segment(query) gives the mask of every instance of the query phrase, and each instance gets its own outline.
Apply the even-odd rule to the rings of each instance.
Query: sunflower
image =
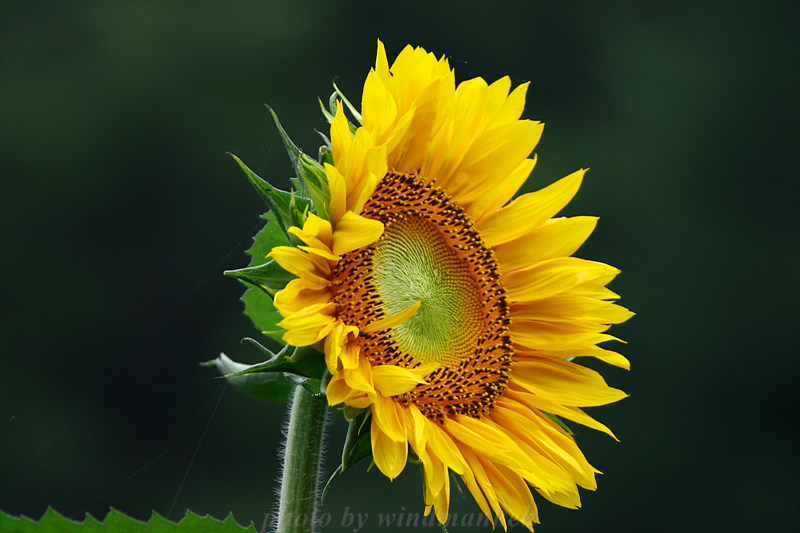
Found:
[[[330,139],[333,164],[325,164],[325,201],[301,226],[288,229],[302,244],[274,248],[269,256],[295,277],[274,298],[286,344],[322,347],[330,378],[325,391],[329,404],[369,415],[373,462],[382,473],[394,480],[409,462],[409,449],[423,471],[425,515],[433,509],[439,522],[447,521],[452,473],[460,477],[485,515],[506,527],[506,513],[530,528],[539,518],[532,491],[561,506],[580,507],[579,486],[593,491],[598,470],[590,465],[560,418],[615,435],[581,408],[615,402],[627,395],[607,385],[599,373],[573,361],[577,357],[593,357],[627,369],[625,357],[597,345],[615,338],[605,333],[610,325],[628,320],[632,313],[612,302],[619,297],[605,286],[620,272],[609,265],[571,256],[595,229],[596,217],[554,217],[578,191],[585,171],[580,170],[543,189],[512,199],[531,173],[537,159],[529,157],[541,137],[542,123],[521,119],[528,84],[512,88],[508,76],[489,84],[480,77],[457,84],[449,63],[420,48],[405,47],[390,68],[383,45],[379,41],[376,64],[364,83],[361,112],[352,112],[359,126],[350,126],[341,100],[331,118]]]

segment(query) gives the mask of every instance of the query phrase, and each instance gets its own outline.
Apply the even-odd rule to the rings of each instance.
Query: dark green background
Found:
[[[591,411],[615,430],[622,442],[582,429],[577,437],[592,462],[603,472],[598,493],[584,492],[584,509],[571,512],[539,500],[543,524],[536,531],[790,531],[798,527],[797,244],[798,7],[795,2],[592,2],[495,2],[434,2],[385,4],[328,2],[202,3],[1,3],[0,8],[0,174],[2,270],[0,304],[0,509],[38,517],[49,504],[69,516],[104,515],[109,505],[143,518],[153,509],[177,519],[186,509],[260,523],[274,505],[283,409],[227,390],[214,413],[222,382],[196,364],[223,351],[242,361],[258,356],[238,339],[254,333],[238,301],[242,288],[220,272],[241,266],[264,207],[226,151],[234,152],[264,176],[283,183],[292,171],[262,104],[273,105],[294,140],[312,152],[319,142],[313,129],[325,129],[316,97],[328,98],[333,80],[357,102],[380,36],[391,58],[408,42],[450,57],[459,78],[511,76],[515,84],[532,81],[525,116],[547,122],[530,188],[538,188],[583,166],[593,167],[568,213],[601,215],[599,229],[578,255],[613,263],[624,272],[612,286],[639,315],[614,331],[630,343],[620,349],[633,361],[630,373],[610,367],[603,373],[632,396],[619,404]],[[371,514],[364,532],[378,530],[377,512],[421,511],[420,477],[412,467],[392,484],[363,463],[336,484],[324,508],[337,526],[345,509]],[[343,436],[341,416],[333,412],[328,469],[335,463]],[[453,510],[475,513],[475,505],[455,494]]]

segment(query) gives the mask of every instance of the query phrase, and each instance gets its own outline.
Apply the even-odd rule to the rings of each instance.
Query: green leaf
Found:
[[[113,508],[109,511],[104,520],[99,521],[88,513],[83,522],[69,519],[49,507],[38,521],[24,516],[16,517],[0,511],[0,530],[4,533],[125,533],[198,533],[258,533],[252,521],[247,528],[239,525],[230,513],[225,520],[218,520],[210,516],[200,516],[190,511],[178,522],[173,522],[154,512],[147,521],[141,521],[128,516]]]
[[[269,283],[265,287],[256,282],[256,287],[251,287],[247,289],[241,299],[245,306],[245,313],[262,333],[282,343],[282,337],[284,330],[276,325],[283,318],[275,308],[272,301],[275,292],[283,288],[277,281],[284,278],[287,282],[294,277],[288,272],[281,274],[282,269],[277,264],[267,267],[264,262],[268,253],[276,246],[291,246],[287,237],[281,230],[278,224],[274,213],[270,212],[263,216],[267,223],[255,237],[253,244],[247,252],[252,258],[247,268],[251,269],[268,268]],[[243,276],[231,274],[238,271],[226,271],[227,275],[237,278],[244,282]]]
[[[231,360],[223,353],[216,359],[202,363],[203,366],[215,366],[220,373],[224,376],[229,383],[244,393],[257,398],[269,401],[286,402],[291,398],[295,387],[295,382],[282,372],[236,375],[237,373],[247,369],[251,366]]]
[[[292,244],[289,238],[282,231],[273,212],[268,212],[260,217],[266,221],[263,228],[257,233],[251,246],[246,252],[252,258],[249,266],[256,266],[262,264],[266,259],[267,254],[274,248],[278,246],[291,246]]]
[[[245,313],[259,330],[265,335],[281,343],[284,330],[277,325],[283,318],[274,306],[272,299],[263,289],[249,288],[245,292],[241,299],[245,306]]]
[[[281,268],[274,260],[270,260],[266,264],[234,270],[228,270],[223,273],[226,275],[244,281],[262,289],[272,296],[277,292],[285,287],[288,282],[295,277],[295,276]]]
[[[257,347],[270,359],[260,363],[248,365],[231,360],[223,353],[216,359],[201,364],[205,366],[215,366],[230,384],[247,394],[264,400],[285,402],[290,398],[295,386],[299,384],[314,394],[320,394],[322,390],[322,382],[327,370],[323,355],[315,349],[306,347],[296,347],[291,356],[287,356],[288,345],[276,354],[253,339],[246,339]]]
[[[250,366],[246,369],[236,371],[235,375],[242,375],[254,373],[273,372],[287,372],[302,377],[312,378],[321,381],[327,369],[323,354],[311,347],[295,347],[292,356],[286,356],[288,345],[283,348],[279,353],[275,354],[250,337],[245,340],[255,345],[264,353],[273,355],[271,359]]]
[[[310,201],[293,193],[277,189],[256,174],[248,167],[234,154],[229,154],[236,161],[245,173],[250,182],[275,215],[278,225],[289,239],[288,228],[292,226],[303,226],[305,212],[309,209]]]

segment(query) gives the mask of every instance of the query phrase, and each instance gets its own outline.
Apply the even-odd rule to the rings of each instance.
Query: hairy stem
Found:
[[[281,483],[280,502],[277,533],[308,533],[317,531],[317,518],[320,496],[319,489],[323,440],[327,416],[327,403],[324,395],[316,396],[298,384],[290,409],[290,417],[284,453],[284,462]]]

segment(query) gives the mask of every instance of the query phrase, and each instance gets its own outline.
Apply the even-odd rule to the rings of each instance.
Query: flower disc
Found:
[[[382,179],[361,215],[379,220],[385,225],[383,237],[368,247],[345,255],[334,270],[337,312],[348,323],[362,328],[379,319],[398,314],[420,301],[419,311],[402,323],[367,336],[362,341],[362,349],[373,365],[389,364],[412,367],[422,364],[435,364],[439,368],[427,377],[428,382],[403,395],[401,401],[413,403],[429,418],[439,418],[446,414],[462,414],[477,417],[492,405],[493,398],[505,388],[513,350],[507,334],[509,320],[505,292],[500,284],[497,265],[492,252],[486,247],[463,210],[440,189],[412,175],[390,173]]]

